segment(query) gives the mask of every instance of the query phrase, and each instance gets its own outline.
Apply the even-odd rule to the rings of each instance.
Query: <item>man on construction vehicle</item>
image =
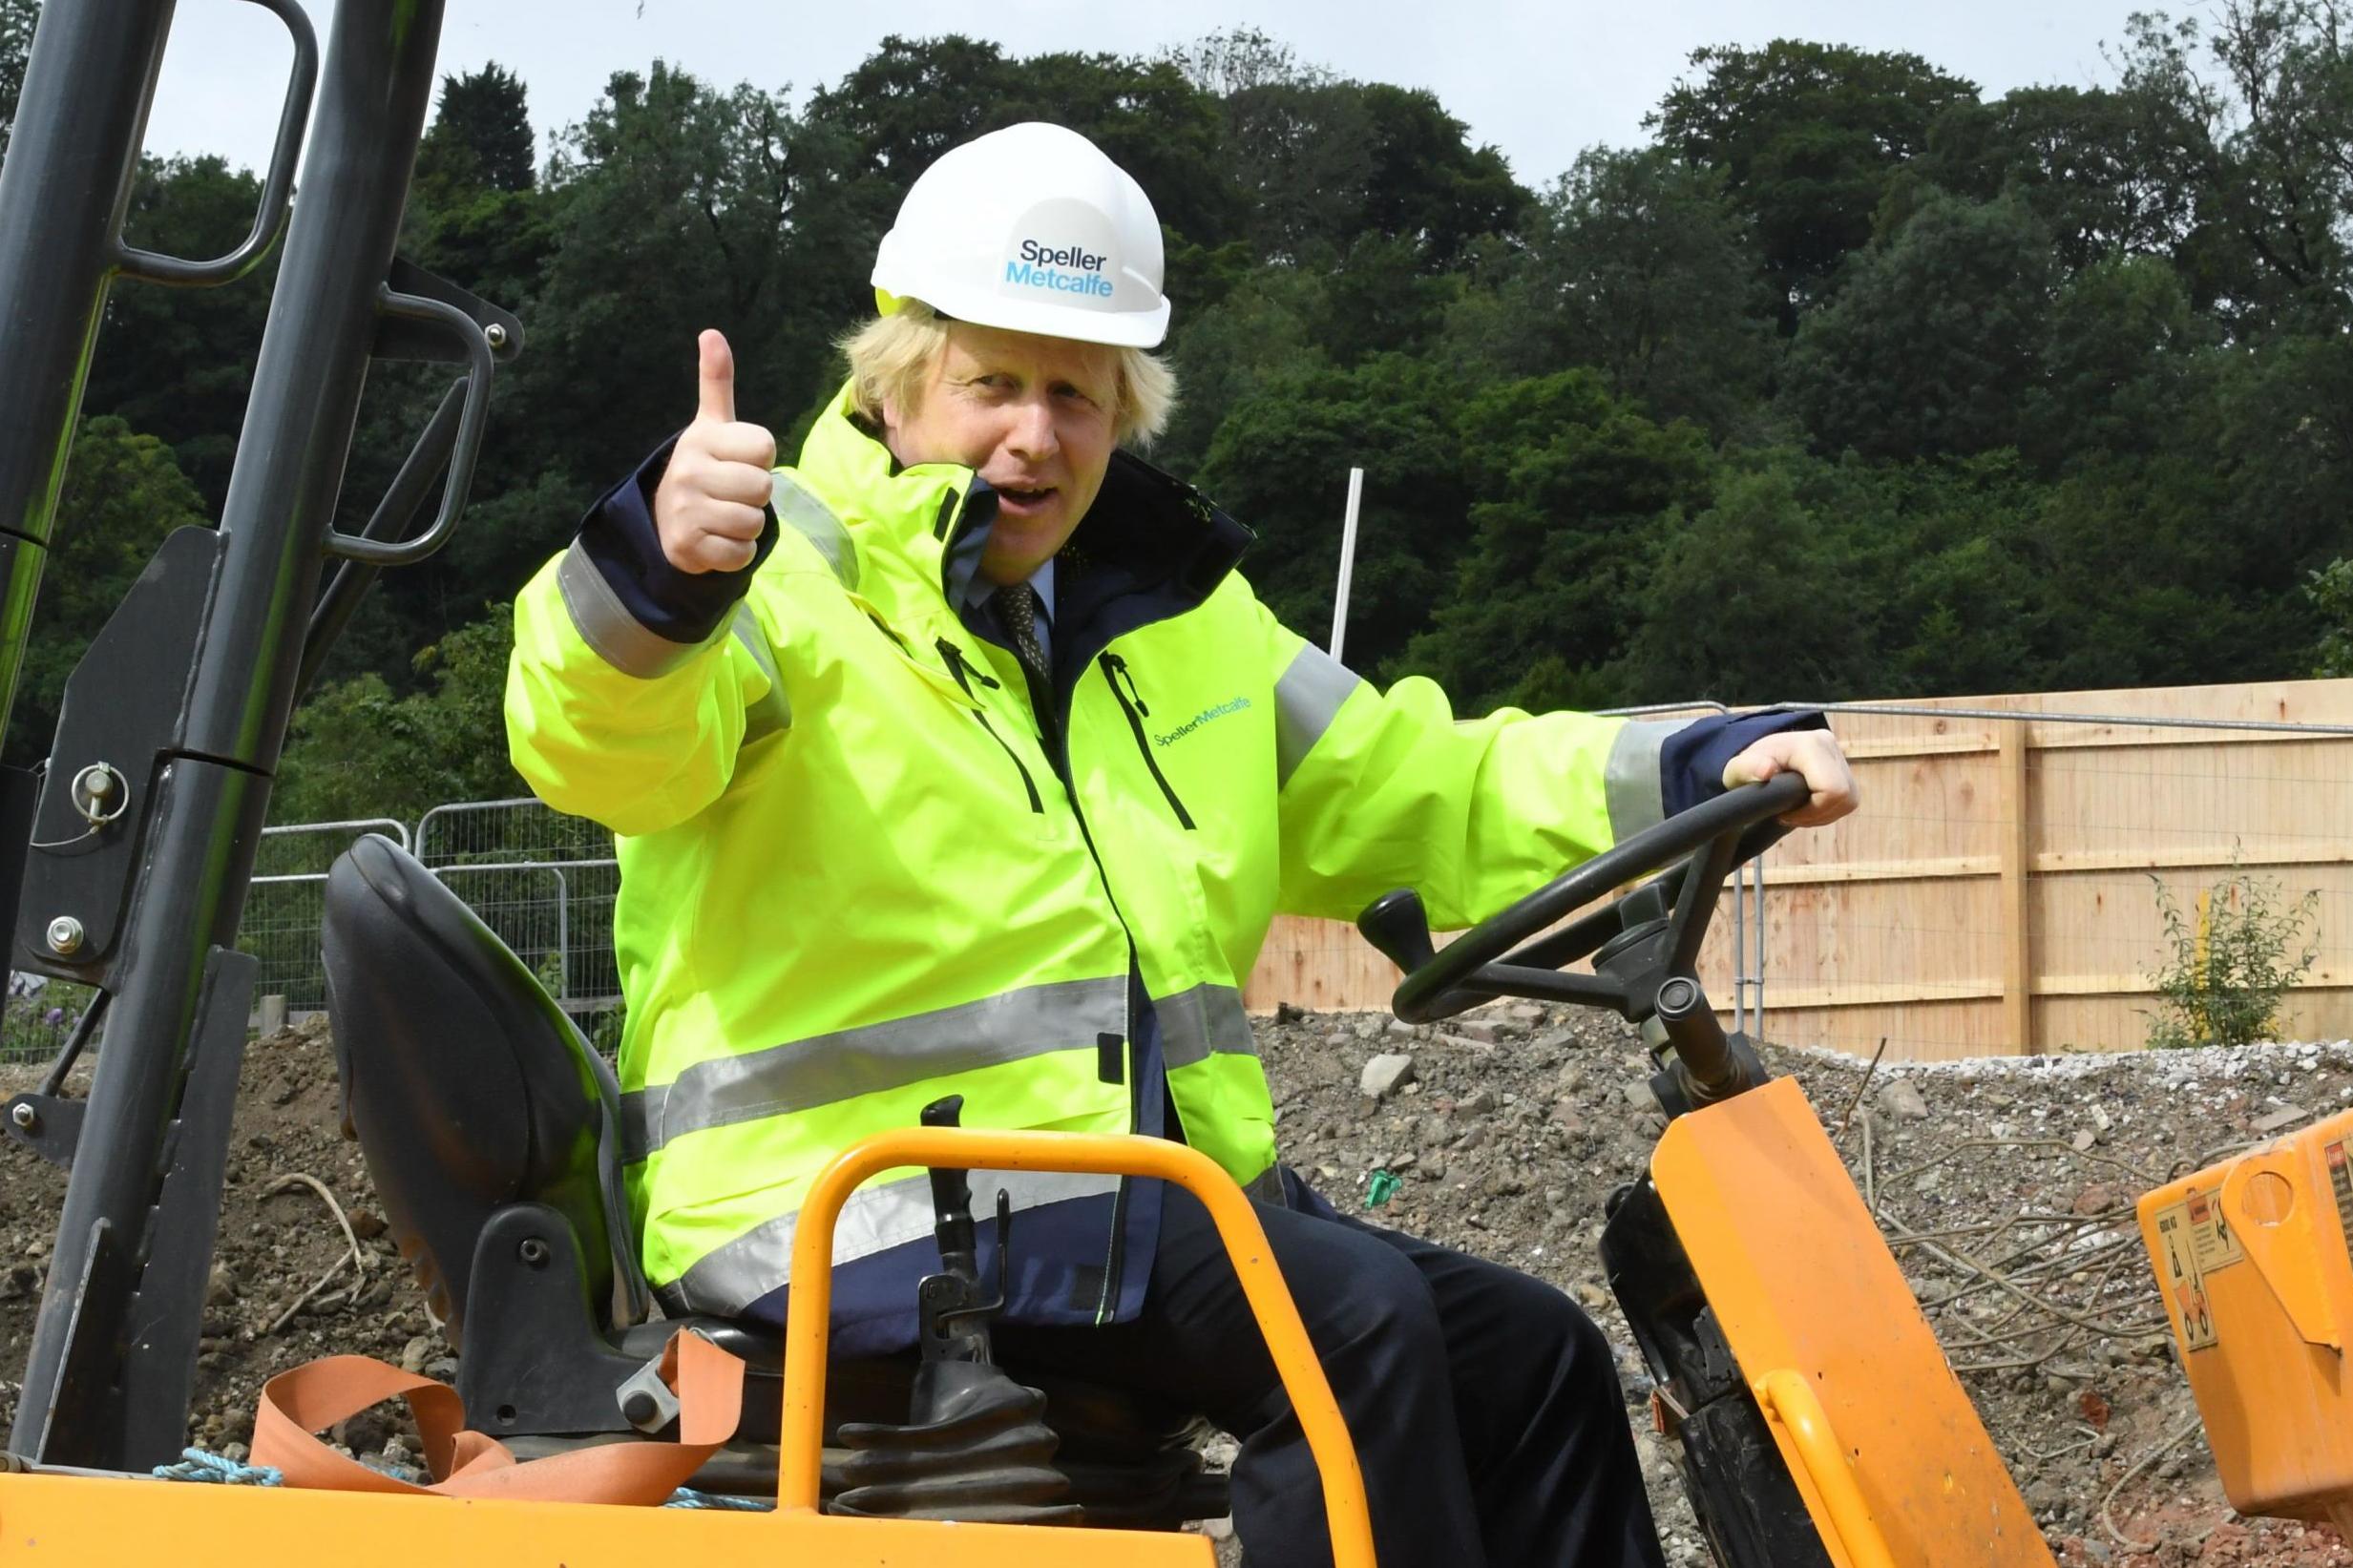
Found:
[[[1344,918],[1397,886],[1418,888],[1439,926],[1467,925],[1629,833],[1728,785],[1797,769],[1813,787],[1798,823],[1829,822],[1856,804],[1844,758],[1816,714],[1659,723],[1509,711],[1458,723],[1433,683],[1411,678],[1381,693],[1273,618],[1235,570],[1252,535],[1206,498],[1136,457],[1170,412],[1161,232],[1145,192],[1084,137],[1024,123],[953,149],[914,183],[872,273],[881,315],[845,341],[851,374],[787,469],[767,429],[737,419],[728,345],[704,333],[696,419],[592,507],[575,540],[519,596],[507,714],[515,764],[551,805],[610,825],[625,874],[615,931],[630,1010],[620,1061],[629,1169],[648,1272],[670,1308],[782,1322],[795,1213],[813,1176],[839,1148],[958,1093],[968,1125],[1181,1138],[1250,1191],[1358,1446],[1384,1565],[1659,1562],[1609,1346],[1569,1299],[1523,1274],[1340,1216],[1277,1162],[1273,1111],[1241,993],[1275,911]],[[1312,1460],[1206,1212],[1183,1192],[1104,1177],[976,1172],[979,1213],[1004,1189],[1016,1213],[1002,1357],[1186,1400],[1242,1440],[1231,1484],[1237,1533],[1254,1560],[1290,1566],[1329,1560]],[[929,1190],[919,1174],[861,1190],[836,1234],[835,1345],[843,1355],[880,1354],[912,1343],[915,1280],[936,1267]]]

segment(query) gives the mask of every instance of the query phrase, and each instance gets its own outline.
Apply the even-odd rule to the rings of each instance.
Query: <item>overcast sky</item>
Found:
[[[540,136],[581,117],[613,72],[663,58],[725,86],[742,80],[796,93],[839,79],[891,31],[916,37],[957,31],[996,40],[1015,54],[1059,50],[1145,53],[1234,25],[1254,25],[1345,76],[1430,88],[1480,140],[1499,146],[1523,182],[1539,186],[1565,168],[1586,146],[1641,141],[1641,122],[1700,46],[1791,36],[1916,53],[1977,82],[1990,96],[2027,82],[2084,86],[2111,79],[2101,48],[2120,35],[2127,12],[2150,0],[1977,0],[1962,5],[1893,5],[1884,0],[1268,0],[1173,5],[1032,0],[995,0],[987,6],[908,0],[870,6],[781,4],[776,0],[449,0],[441,56],[445,74],[496,61],[521,75]],[[264,161],[288,51],[276,19],[242,0],[180,0],[147,143],[156,153],[217,153],[255,168]],[[302,0],[324,35],[332,15],[329,0]]]

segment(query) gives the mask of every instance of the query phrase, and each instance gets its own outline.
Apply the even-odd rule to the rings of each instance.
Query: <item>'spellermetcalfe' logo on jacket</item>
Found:
[[[1156,745],[1166,748],[1192,734],[1204,725],[1221,718],[1249,709],[1252,704],[1248,697],[1236,697],[1225,702],[1204,709],[1189,721],[1170,731],[1155,734],[1153,738]]]

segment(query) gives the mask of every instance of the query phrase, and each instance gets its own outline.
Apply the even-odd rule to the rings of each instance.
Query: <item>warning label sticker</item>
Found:
[[[2203,1194],[2193,1192],[2190,1197],[2159,1211],[2154,1220],[2163,1256],[2162,1284],[2186,1350],[2194,1352],[2213,1348],[2218,1341],[2203,1284],[2204,1270],[2200,1263],[2202,1223],[2192,1212],[2202,1203],[2210,1212],[2217,1207]]]
[[[2209,1193],[2193,1189],[2185,1200],[2189,1212],[2191,1235],[2196,1262],[2201,1273],[2209,1272],[2245,1261],[2243,1246],[2224,1218],[2218,1192]]]

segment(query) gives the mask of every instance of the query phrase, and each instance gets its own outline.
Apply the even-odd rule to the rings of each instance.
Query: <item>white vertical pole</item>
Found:
[[[1335,661],[1343,659],[1344,634],[1355,550],[1364,470],[1351,467],[1333,626],[1328,651]]]

